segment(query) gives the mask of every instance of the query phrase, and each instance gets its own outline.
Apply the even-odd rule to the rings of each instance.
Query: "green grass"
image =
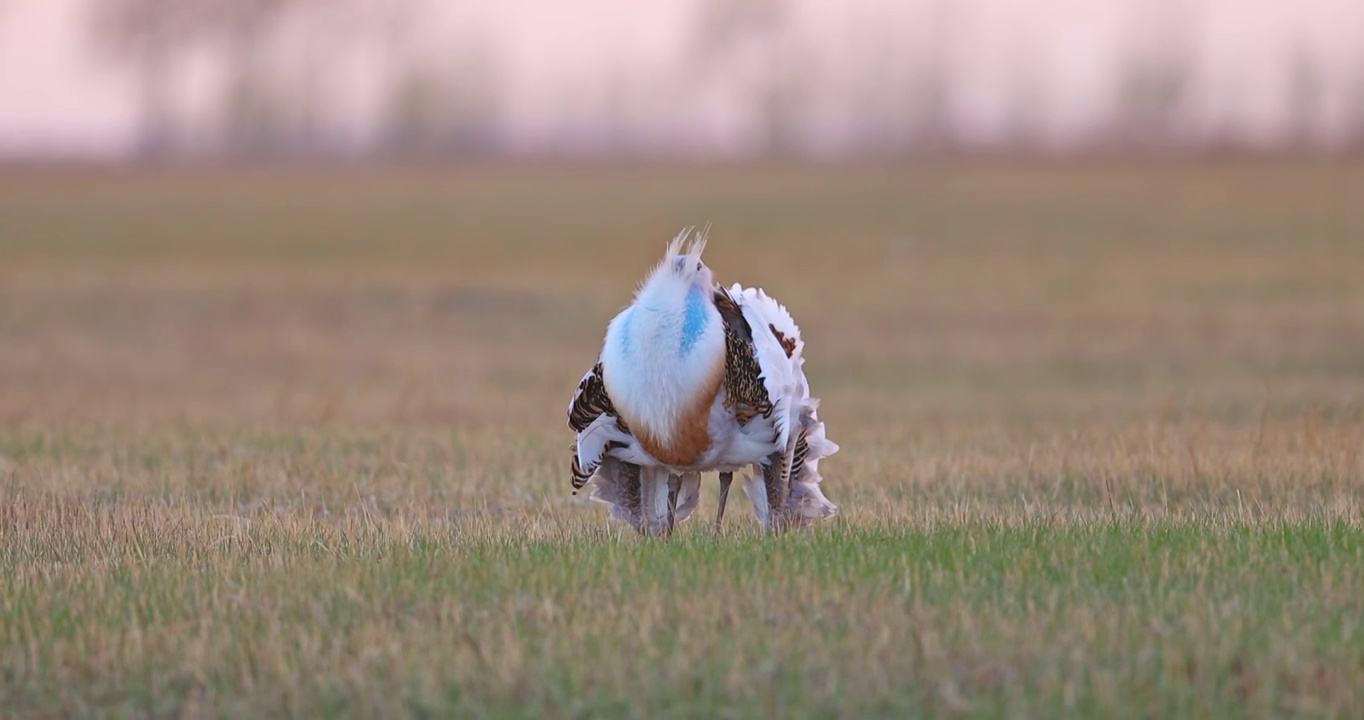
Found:
[[[1364,715],[1364,372],[1364,170],[1343,164],[1022,166],[967,164],[898,168],[466,168],[0,171],[0,707],[6,717],[1356,717]],[[790,307],[807,341],[807,371],[839,454],[820,465],[839,517],[809,530],[764,537],[737,490],[721,537],[710,532],[716,481],[705,479],[701,507],[670,543],[644,539],[570,491],[565,406],[612,316],[678,228],[714,221],[707,259],[721,281],[763,285]]]
[[[913,526],[838,523],[796,536],[776,538],[745,532],[721,539],[696,531],[663,545],[557,517],[540,518],[529,538],[495,532],[496,518],[425,522],[368,516],[306,521],[264,512],[245,519],[206,516],[189,503],[127,507],[67,501],[33,509],[67,523],[19,527],[6,541],[5,563],[26,569],[5,579],[6,706],[138,716],[178,714],[197,701],[225,713],[567,717],[584,715],[741,716],[858,716],[885,714],[1246,716],[1301,712],[1345,714],[1355,706],[1364,659],[1358,589],[1364,581],[1364,537],[1357,525],[1326,517],[1248,524],[1217,518],[1180,522],[1105,519],[1082,524],[1033,519],[1010,523],[966,519]],[[175,518],[178,530],[146,538],[138,525]]]

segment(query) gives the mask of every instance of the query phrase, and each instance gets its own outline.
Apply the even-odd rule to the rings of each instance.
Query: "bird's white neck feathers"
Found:
[[[708,414],[725,373],[725,339],[722,321],[713,301],[714,279],[699,259],[707,241],[704,231],[687,242],[691,230],[685,230],[670,242],[666,254],[641,285],[631,305],[615,317],[609,325],[601,355],[604,385],[617,411],[646,449],[666,464],[686,465],[709,446]]]

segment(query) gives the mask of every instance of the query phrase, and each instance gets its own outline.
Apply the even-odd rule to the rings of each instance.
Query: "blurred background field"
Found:
[[[578,167],[524,166],[7,171],[0,206],[0,357],[6,598],[2,607],[6,706],[33,713],[377,715],[470,712],[503,716],[728,713],[1108,714],[1137,706],[1170,714],[1311,711],[1348,717],[1359,704],[1359,478],[1364,469],[1364,283],[1362,171],[1337,163],[1112,163],[1058,166],[974,161],[907,167]],[[822,468],[841,517],[815,532],[762,542],[741,496],[722,541],[692,521],[669,549],[655,549],[569,491],[566,403],[611,317],[678,227],[714,221],[708,259],[722,280],[765,286],[789,305],[809,343],[807,369],[840,452]],[[714,511],[711,484],[698,516]]]
[[[594,359],[607,319],[623,305],[668,238],[686,225],[714,222],[715,241],[708,256],[722,279],[767,287],[789,305],[812,340],[810,367],[836,420],[894,428],[983,418],[1071,423],[1204,419],[1240,427],[1315,414],[1358,420],[1364,256],[1364,173],[1352,165],[1321,163],[1125,163],[1054,165],[976,161],[905,167],[838,166],[598,167],[513,166],[332,168],[11,171],[4,179],[3,228],[7,389],[0,411],[10,422],[183,422],[274,423],[312,420],[497,425],[559,430],[565,391]]]
[[[13,716],[906,716],[1358,716],[1364,702],[1360,477],[1364,477],[1364,92],[1357,51],[1364,21],[1353,3],[875,3],[671,2],[648,11],[603,0],[572,14],[545,3],[368,3],[0,0],[0,567],[0,705]],[[714,223],[706,258],[721,282],[764,286],[792,310],[807,342],[807,371],[839,454],[820,465],[840,517],[812,530],[764,539],[738,493],[722,538],[694,520],[669,544],[645,541],[570,490],[566,405],[611,319],[680,228]],[[713,513],[715,481],[707,479],[698,519]]]

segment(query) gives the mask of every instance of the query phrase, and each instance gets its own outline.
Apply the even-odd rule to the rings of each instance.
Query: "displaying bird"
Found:
[[[839,510],[820,490],[819,460],[836,452],[839,446],[827,438],[803,370],[803,347],[798,327],[784,307],[760,289],[718,286],[701,256],[708,239],[705,231],[693,236],[689,228],[670,241],[665,256],[640,285],[631,304],[610,321],[597,364],[583,376],[568,408],[568,424],[577,434],[572,465],[574,492],[591,482],[591,498],[609,505],[612,516],[627,521],[640,533],[669,536],[675,524],[689,517],[699,501],[700,472],[719,471],[721,488],[715,524],[720,526],[734,472],[748,467],[754,471],[742,484],[764,528],[784,527],[833,516]]]

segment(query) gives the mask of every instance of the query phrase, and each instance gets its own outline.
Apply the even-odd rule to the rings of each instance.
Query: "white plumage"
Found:
[[[573,464],[575,489],[590,482],[593,499],[610,505],[612,516],[627,521],[642,533],[664,535],[693,512],[699,499],[700,472],[721,472],[721,500],[715,523],[720,523],[732,473],[745,468],[754,471],[742,484],[763,527],[785,526],[833,516],[839,509],[821,493],[817,461],[839,450],[826,436],[804,374],[803,342],[797,325],[783,306],[758,288],[720,288],[700,257],[707,241],[704,232],[687,242],[691,231],[684,231],[670,242],[665,256],[640,286],[632,303],[610,322],[597,365],[583,377],[569,406],[569,426],[578,433]]]

